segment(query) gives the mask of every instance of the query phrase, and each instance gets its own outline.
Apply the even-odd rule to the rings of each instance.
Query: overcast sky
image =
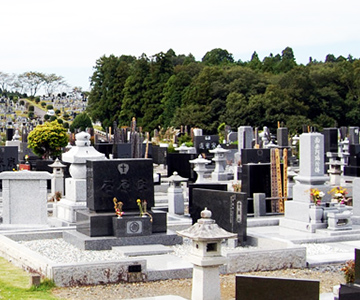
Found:
[[[249,61],[254,50],[258,53],[261,60],[270,53],[277,54],[288,46],[293,49],[297,63],[307,64],[310,56],[319,61],[324,61],[326,54],[360,57],[360,0],[304,0],[300,1],[282,0],[205,0],[183,0],[179,1],[165,0],[101,0],[63,0],[59,1],[43,0],[2,0],[0,19],[1,32],[0,53],[0,72],[19,74],[28,71],[36,71],[63,76],[70,86],[79,86],[89,91],[89,78],[92,74],[97,59],[104,55],[132,55],[137,57],[144,53],[150,56],[172,48],[176,54],[193,54],[198,61],[209,51],[215,48],[222,48],[233,54],[235,60]]]

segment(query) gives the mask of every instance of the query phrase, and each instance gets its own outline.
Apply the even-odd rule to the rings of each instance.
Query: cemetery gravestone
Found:
[[[166,232],[166,213],[158,211],[152,211],[151,209],[154,205],[153,165],[151,159],[114,159],[112,160],[87,160],[87,203],[88,211],[79,211],[77,214],[77,231],[92,237],[107,236],[113,236],[113,218],[115,215],[113,199],[115,198],[123,203],[124,216],[135,216],[139,215],[139,208],[136,199],[147,200],[147,210],[151,214],[153,219],[152,226],[152,233],[161,233]]]
[[[250,148],[252,148],[253,136],[253,130],[251,126],[240,126],[238,129],[238,151],[241,152],[241,149]]]
[[[109,161],[91,160],[87,160],[87,205],[90,210],[98,212],[114,212],[113,198],[116,197],[119,201],[123,202],[124,211],[129,210],[138,210],[137,199],[146,200],[149,208],[154,206],[154,194],[153,177],[151,176],[153,172],[152,160],[148,159],[118,159]]]
[[[338,129],[336,128],[325,128],[323,129],[325,153],[330,152],[338,152]]]
[[[197,175],[194,171],[190,162],[190,160],[194,160],[197,156],[196,154],[176,153],[168,153],[167,158],[167,166],[168,170],[167,173],[169,178],[174,172],[176,172],[182,177],[188,178],[192,182],[196,181],[197,177]]]
[[[202,135],[200,136],[194,136],[194,147],[195,147],[198,154],[204,153],[205,154],[208,156],[209,154],[209,150],[212,150],[216,148],[219,144],[219,136],[217,135]]]
[[[189,212],[191,215],[195,215],[195,209],[193,206],[193,190],[196,189],[207,189],[212,190],[227,191],[227,184],[215,183],[190,183],[188,184],[189,196]],[[197,219],[192,219],[193,224],[197,222]]]
[[[0,146],[0,172],[7,171],[12,171],[17,169],[18,159],[18,147],[14,146]]]
[[[221,191],[202,189],[195,189],[193,191],[193,201],[191,218],[195,220],[199,219],[201,211],[206,207],[209,210],[217,213],[212,217],[220,227],[230,232],[237,234],[239,244],[243,245],[247,237],[246,233],[247,227],[247,199],[245,193],[238,193],[225,191]]]

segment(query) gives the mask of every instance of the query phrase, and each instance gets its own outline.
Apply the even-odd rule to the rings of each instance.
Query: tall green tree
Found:
[[[45,122],[44,124],[38,125],[29,133],[28,140],[28,148],[32,149],[35,154],[45,159],[51,157],[55,157],[59,156],[62,152],[62,148],[68,144],[68,139],[67,130],[60,124],[56,121],[51,122]]]
[[[208,66],[215,65],[220,65],[234,63],[234,60],[232,54],[227,51],[227,50],[219,48],[216,48],[206,53],[202,59],[202,62],[206,65],[210,65]]]
[[[130,67],[135,58],[130,56],[122,56],[119,58],[113,55],[108,56],[103,56],[96,61],[96,65],[90,82],[92,88],[88,99],[87,111],[94,121],[101,121],[104,127],[112,126],[113,122],[116,120],[117,116],[116,112],[120,110],[122,103],[124,85],[129,74]]]

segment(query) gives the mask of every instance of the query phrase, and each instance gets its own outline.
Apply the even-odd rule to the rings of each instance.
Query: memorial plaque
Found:
[[[153,164],[151,159],[114,159],[112,160],[88,160],[86,164],[87,171],[87,207],[91,210],[98,212],[114,211],[113,197],[116,197],[118,201],[123,202],[123,211],[138,210],[137,199],[146,200],[148,209],[154,206]]]
[[[238,193],[234,192],[200,189],[195,188],[193,191],[193,211],[191,215],[193,220],[199,220],[201,211],[206,207],[212,212],[212,217],[220,227],[232,233],[236,233],[240,244],[244,244],[246,240],[247,218],[247,198],[245,193]]]

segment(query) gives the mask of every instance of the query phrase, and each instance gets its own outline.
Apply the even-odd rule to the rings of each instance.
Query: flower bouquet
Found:
[[[320,206],[322,198],[323,198],[325,194],[321,191],[315,188],[311,188],[310,190],[310,194],[312,202],[316,205],[314,206]]]

